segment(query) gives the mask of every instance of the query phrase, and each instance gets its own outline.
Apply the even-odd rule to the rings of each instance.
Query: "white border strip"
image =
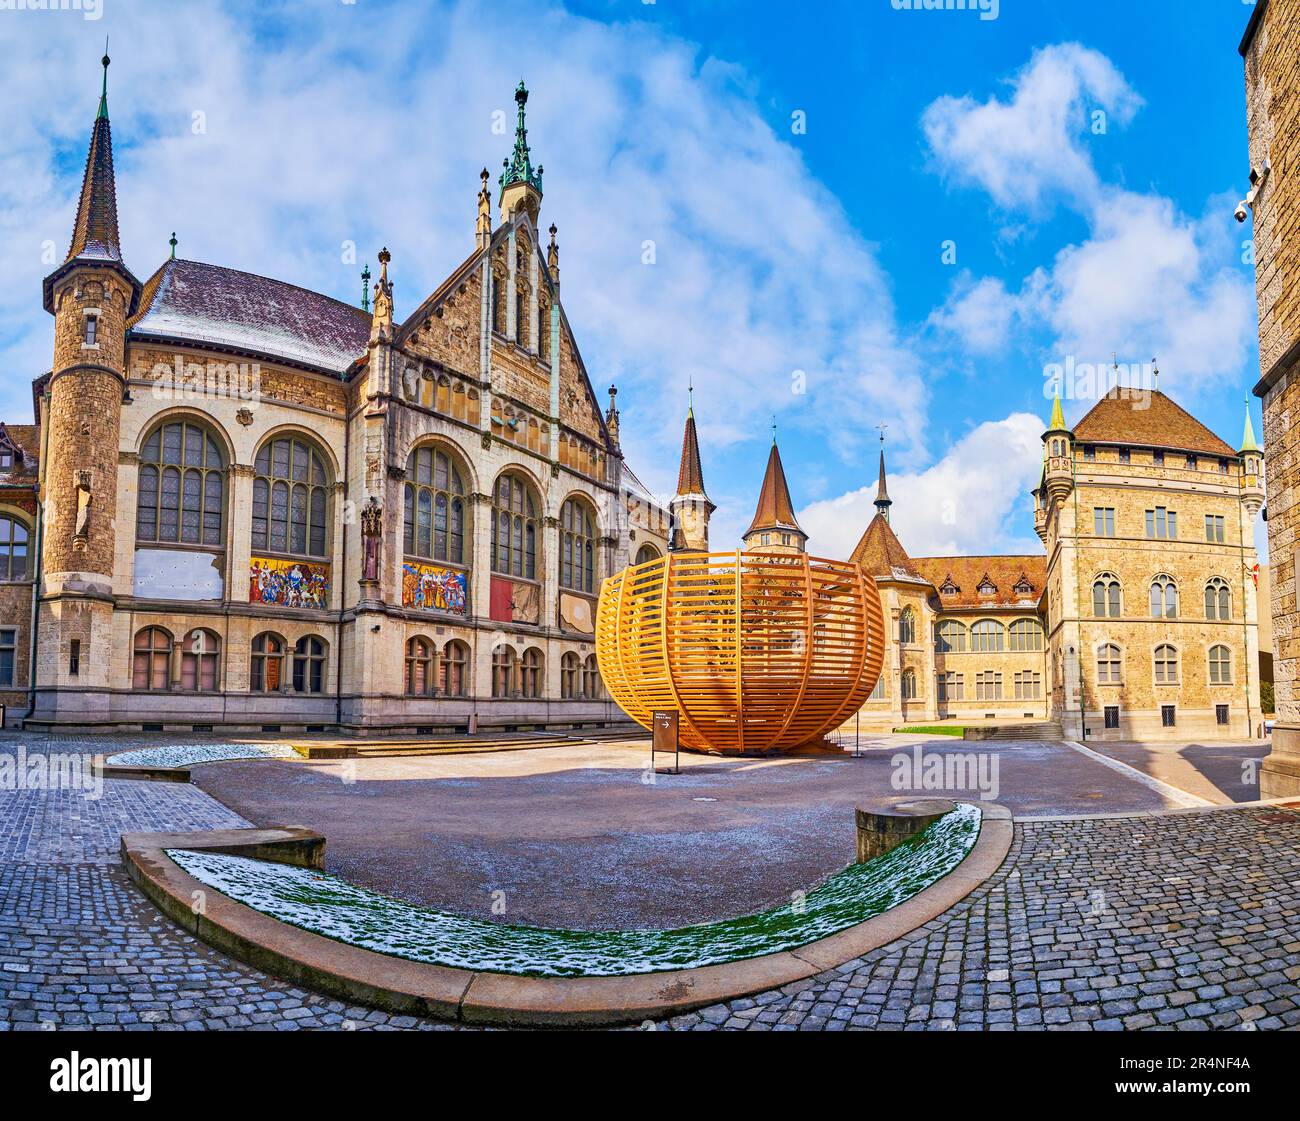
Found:
[[[1127,764],[1091,749],[1076,741],[1062,740],[1067,746],[1116,772],[1136,781],[1180,806],[1187,808],[1228,808],[1170,785]]]

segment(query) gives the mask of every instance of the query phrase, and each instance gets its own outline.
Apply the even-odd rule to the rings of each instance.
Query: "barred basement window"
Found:
[[[137,541],[188,544],[219,547],[223,544],[223,512],[226,464],[222,451],[214,436],[198,425],[190,422],[171,422],[158,427],[144,443],[138,475]]]
[[[521,477],[507,473],[498,479],[495,489],[493,509],[492,554],[492,569],[498,573],[536,580],[536,551],[537,528],[536,505],[531,489]]]
[[[407,481],[404,487],[404,550],[407,555],[461,565],[465,563],[466,506],[465,497],[466,492],[460,468],[444,451],[426,446],[412,452],[407,463]]]
[[[252,547],[258,551],[313,557],[328,556],[329,476],[321,455],[304,440],[295,437],[275,439],[263,445],[255,458],[253,492]]]
[[[570,498],[562,505],[560,521],[560,586],[573,590],[589,593],[594,591],[594,580],[596,545],[595,521],[588,507],[578,499]]]

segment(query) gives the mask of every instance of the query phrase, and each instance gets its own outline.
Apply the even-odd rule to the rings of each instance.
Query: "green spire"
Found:
[[[362,297],[361,308],[366,312],[370,311],[370,289],[369,285],[371,274],[368,263],[364,265],[361,275],[362,283]]]
[[[103,74],[101,96],[97,113],[96,119],[108,119],[107,100],[107,76],[108,70],[111,60],[107,53],[108,40],[106,36],[106,41],[105,54],[102,59]]]
[[[1055,394],[1051,416],[1049,422],[1048,431],[1068,431],[1064,419],[1059,389]]]
[[[175,261],[176,253],[176,249],[178,242],[175,231],[173,231],[170,240],[169,238],[170,252],[170,259]]]
[[[514,148],[511,159],[503,160],[503,170],[499,182],[502,189],[514,183],[523,182],[533,186],[541,195],[543,167],[539,166],[534,170],[531,163],[531,155],[527,140],[527,131],[525,119],[525,109],[528,98],[528,91],[522,78],[514,94],[517,105],[517,122]]]
[[[1248,399],[1247,399],[1244,431],[1240,453],[1253,452],[1259,453],[1260,449],[1256,441],[1252,423]]]

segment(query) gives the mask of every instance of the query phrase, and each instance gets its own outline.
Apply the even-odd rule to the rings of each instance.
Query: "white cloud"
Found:
[[[647,23],[601,24],[555,8],[519,5],[512,16],[468,0],[426,5],[325,5],[316,17],[286,24],[276,5],[120,6],[113,11],[110,95],[126,262],[143,278],[161,263],[176,229],[182,255],[273,276],[350,299],[359,297],[361,264],[386,243],[392,251],[398,315],[415,307],[472,249],[479,166],[497,167],[512,145],[514,87],[522,72],[530,85],[529,126],[535,159],[546,165],[543,223],[558,222],[565,302],[598,393],[613,379],[621,386],[625,451],[647,485],[663,489],[674,482],[687,378],[694,377],[703,438],[713,453],[764,430],[775,411],[785,427],[831,430],[837,454],[851,456],[861,433],[883,418],[905,437],[923,431],[927,393],[919,364],[896,329],[888,279],[832,194],[810,174],[797,147],[766,124],[739,72]],[[0,256],[12,263],[0,296],[0,359],[10,376],[0,399],[2,416],[26,420],[31,405],[23,383],[49,366],[52,323],[40,309],[40,242],[47,237],[65,252],[98,85],[97,60],[77,19],[9,19],[0,25],[7,70],[6,116],[20,125],[0,141],[0,166],[24,171],[0,183]],[[492,132],[492,111],[506,111],[507,134]],[[807,395],[791,394],[795,370],[806,373]],[[359,247],[355,265],[340,260],[345,239]],[[642,264],[646,242],[654,242],[655,264]]]
[[[1079,139],[1089,131],[1092,111],[1101,110],[1108,116],[1107,125],[1128,123],[1142,101],[1107,57],[1073,42],[1038,49],[1013,81],[1014,91],[1006,101],[994,96],[981,103],[970,96],[941,96],[923,113],[922,126],[937,167],[959,181],[981,186],[998,205],[1008,210],[1039,210],[1050,195],[1061,194],[1084,201],[1095,194],[1098,184],[1091,156]]]
[[[1042,551],[1038,539],[1015,536],[1032,501],[1029,493],[1038,482],[1042,456],[1042,419],[1027,413],[1014,413],[1001,420],[983,422],[959,439],[942,458],[924,471],[888,474],[892,527],[907,551],[913,556]],[[875,479],[870,484],[832,499],[816,502],[797,513],[801,525],[810,536],[809,550],[816,555],[847,558],[874,515]]]
[[[1009,292],[1001,278],[986,277],[975,281],[967,271],[955,283],[944,305],[932,313],[929,319],[930,325],[954,336],[969,352],[982,355],[994,353],[1006,345],[1018,308],[1018,299]]]

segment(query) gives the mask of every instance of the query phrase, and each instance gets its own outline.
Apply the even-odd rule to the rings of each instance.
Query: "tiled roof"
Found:
[[[109,121],[105,115],[95,120],[83,178],[83,183],[69,251],[65,263],[75,258],[122,263],[115,192],[115,185]]]
[[[913,558],[913,565],[937,591],[943,608],[1035,608],[1045,586],[1047,570],[1046,556],[1041,554],[1007,555],[934,557]]]
[[[774,440],[772,445],[754,519],[744,536],[760,530],[789,529],[803,533],[796,520],[778,448]]]
[[[677,495],[706,495],[704,485],[695,419],[691,408],[686,419],[679,471]]]
[[[167,261],[146,284],[139,314],[131,322],[132,335],[227,348],[313,369],[342,375],[367,349],[372,321],[369,312],[318,293],[258,275],[198,262],[175,259]]]
[[[38,473],[39,429],[37,425],[7,425],[0,422],[0,448],[7,450],[12,447],[18,454],[9,470],[0,470],[0,485],[32,485]]]
[[[1075,442],[1119,443],[1142,447],[1153,447],[1231,457],[1237,454],[1234,449],[1160,391],[1126,391],[1122,389],[1111,389],[1075,426],[1073,430]]]
[[[860,564],[867,574],[879,578],[921,582],[926,582],[926,578],[918,570],[890,526],[883,514],[876,513],[851,555],[851,560]]]

